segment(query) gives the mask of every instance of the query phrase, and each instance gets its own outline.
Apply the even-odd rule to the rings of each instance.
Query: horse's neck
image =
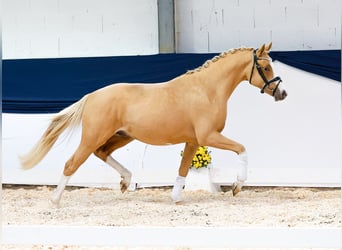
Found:
[[[203,72],[198,72],[199,76],[197,77],[201,77],[203,82],[209,90],[208,93],[215,96],[215,98],[223,98],[226,102],[235,89],[242,81],[246,80],[246,69],[249,65],[252,57],[248,51],[242,51],[231,54],[225,56],[227,57],[220,58],[217,62],[213,62],[209,67],[203,70]]]

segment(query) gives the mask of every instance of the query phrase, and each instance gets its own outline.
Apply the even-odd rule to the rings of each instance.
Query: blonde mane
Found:
[[[251,50],[253,50],[253,48],[241,47],[240,48],[236,48],[228,50],[229,51],[222,52],[222,53],[218,55],[213,57],[213,58],[208,60],[202,65],[192,70],[189,70],[185,73],[188,74],[192,74],[198,72],[202,71],[201,70],[209,67],[211,63],[217,62],[218,60],[227,56],[228,55],[233,54],[240,51]]]

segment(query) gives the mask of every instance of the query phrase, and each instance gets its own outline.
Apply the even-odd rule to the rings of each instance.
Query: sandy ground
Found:
[[[252,188],[244,187],[243,191],[233,198],[230,188],[224,188],[223,192],[213,194],[205,191],[183,191],[184,202],[181,206],[173,204],[170,197],[171,187],[139,189],[135,191],[129,191],[123,194],[118,190],[99,188],[67,188],[63,195],[60,207],[53,206],[49,200],[53,192],[54,187],[40,186],[33,187],[27,186],[3,186],[2,199],[2,225],[78,225],[101,226],[200,226],[210,227],[231,226],[294,227],[341,227],[341,190],[326,188]],[[36,246],[28,248],[20,248],[13,246],[3,246],[6,249],[84,249],[70,246],[49,247],[45,246]],[[135,249],[133,248],[100,248],[104,249]],[[183,250],[187,250],[192,248],[176,248]]]
[[[132,226],[259,226],[274,226],[299,227],[303,226],[334,227],[341,226],[341,189],[295,188],[245,188],[236,197],[232,196],[230,190],[214,194],[204,191],[183,191],[184,203],[181,205],[173,205],[170,196],[171,188],[152,188],[140,189],[122,194],[119,190],[92,188],[68,188],[64,193],[59,208],[50,203],[50,198],[53,192],[53,187],[40,186],[36,187],[3,187],[2,202],[3,224],[12,225],[27,225],[31,224],[54,225]]]

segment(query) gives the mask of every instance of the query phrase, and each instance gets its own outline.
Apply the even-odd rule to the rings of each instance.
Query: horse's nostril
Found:
[[[284,90],[279,90],[279,92],[278,90],[274,96],[275,100],[275,101],[279,101],[284,100],[287,96],[288,95],[286,91]]]
[[[287,93],[284,89],[282,93],[282,97],[284,100],[287,96]]]

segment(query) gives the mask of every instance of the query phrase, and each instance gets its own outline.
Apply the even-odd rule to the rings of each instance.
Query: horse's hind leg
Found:
[[[63,174],[57,187],[51,199],[51,202],[56,205],[58,205],[60,201],[62,194],[67,184],[68,183],[71,176],[66,176]]]
[[[77,170],[81,165],[89,156],[92,152],[90,149],[82,144],[80,144],[80,145],[76,151],[72,156],[66,163],[65,165],[63,174],[59,183],[51,199],[52,203],[58,205],[60,201],[63,192],[70,178]]]
[[[130,142],[134,140],[134,139],[125,134],[122,134],[118,133],[114,135],[109,139],[109,140],[95,151],[94,154],[112,167],[119,172],[120,175],[122,179],[120,183],[121,191],[125,192],[129,186],[131,181],[131,172],[114,159],[111,155],[112,152],[117,149],[124,146]]]

